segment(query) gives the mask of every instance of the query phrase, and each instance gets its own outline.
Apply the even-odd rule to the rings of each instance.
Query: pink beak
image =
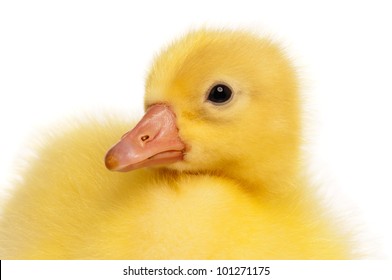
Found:
[[[173,163],[183,159],[183,153],[185,149],[185,145],[181,140],[178,134],[175,115],[167,105],[161,104],[157,104],[148,108],[147,112],[140,121],[133,129],[122,136],[121,140],[108,151],[105,157],[105,165],[109,170],[118,171],[128,171],[149,166]]]

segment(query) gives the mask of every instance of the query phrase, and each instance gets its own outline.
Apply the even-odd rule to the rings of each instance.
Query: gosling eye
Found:
[[[208,95],[207,100],[212,102],[215,105],[221,105],[226,103],[230,101],[232,97],[232,90],[227,86],[223,84],[218,84],[214,86],[213,86],[210,91]]]

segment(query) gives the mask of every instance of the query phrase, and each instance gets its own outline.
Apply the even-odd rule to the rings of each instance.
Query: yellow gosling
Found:
[[[3,215],[0,225],[0,259],[346,259],[353,258],[350,237],[341,231],[337,220],[323,207],[308,180],[301,159],[301,100],[295,71],[281,49],[270,41],[244,31],[211,30],[203,29],[190,33],[169,46],[155,59],[146,82],[145,103],[146,114],[130,132],[126,132],[132,125],[111,117],[104,123],[92,120],[72,125],[54,136],[44,137],[43,146],[36,150],[37,155],[22,174],[23,180],[15,185],[12,196],[3,207]]]

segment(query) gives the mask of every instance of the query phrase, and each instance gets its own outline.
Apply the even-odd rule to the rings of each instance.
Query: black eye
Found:
[[[221,104],[225,103],[231,99],[232,95],[232,91],[228,86],[221,84],[217,84],[219,85],[215,85],[210,91],[207,99],[212,102],[217,104]]]

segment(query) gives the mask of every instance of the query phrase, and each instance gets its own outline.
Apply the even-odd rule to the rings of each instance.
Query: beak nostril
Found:
[[[141,139],[143,142],[149,139],[149,135],[145,135],[141,137]]]

